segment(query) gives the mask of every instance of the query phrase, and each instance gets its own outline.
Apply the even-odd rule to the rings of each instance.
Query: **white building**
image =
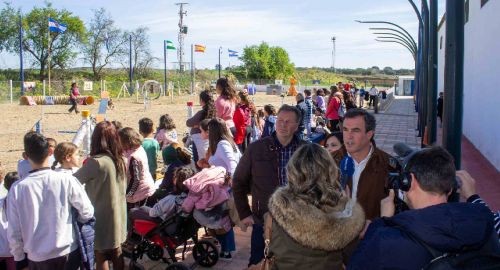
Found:
[[[500,170],[500,54],[500,0],[466,0],[465,9],[464,42],[464,101],[463,124],[463,133],[490,162],[496,169]],[[443,18],[438,29],[438,92],[444,91],[444,64],[446,23]]]
[[[402,96],[411,96],[415,93],[413,93],[414,85],[414,76],[398,76],[398,83],[396,88],[395,95]]]

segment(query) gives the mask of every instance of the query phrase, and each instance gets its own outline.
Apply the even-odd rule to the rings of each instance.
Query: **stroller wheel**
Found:
[[[188,268],[185,264],[181,263],[175,263],[168,265],[166,268],[166,270],[189,270],[189,266]]]
[[[156,261],[157,261],[163,258],[164,253],[163,248],[157,245],[152,245],[147,252],[147,255],[151,260]]]
[[[194,245],[193,250],[193,255],[195,262],[204,267],[210,267],[214,266],[217,262],[219,258],[218,250],[216,246],[211,242],[207,240],[200,240]]]

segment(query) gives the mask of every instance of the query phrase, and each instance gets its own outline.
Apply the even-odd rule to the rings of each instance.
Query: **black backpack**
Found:
[[[415,242],[420,244],[422,246],[431,254],[433,258],[427,265],[422,268],[424,270],[489,270],[500,269],[500,254],[493,252],[492,248],[498,245],[498,238],[495,231],[492,232],[492,235],[487,242],[480,247],[475,247],[465,248],[461,251],[456,253],[443,253],[431,247],[415,235],[404,228],[396,224],[389,220],[385,219],[387,225],[388,224],[397,228]]]

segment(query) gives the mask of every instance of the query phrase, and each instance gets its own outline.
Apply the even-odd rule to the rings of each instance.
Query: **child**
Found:
[[[208,130],[208,126],[211,119],[206,119],[202,121],[201,121],[199,126],[201,133],[201,138],[208,141],[209,139]],[[209,168],[210,166],[208,162],[210,155],[211,150],[210,152],[207,148],[207,150],[204,157],[200,157],[196,164],[199,168]]]
[[[182,205],[187,196],[188,190],[184,184],[184,181],[192,177],[196,173],[188,166],[183,166],[175,169],[174,174],[173,180],[174,188],[172,193],[163,198],[151,207],[144,206],[139,208],[135,208],[131,210],[129,215],[131,220],[140,219],[154,221],[160,221],[153,219],[158,217],[164,220],[177,213],[180,212],[181,208],[180,206]]]
[[[7,233],[8,223],[6,215],[6,198],[2,198],[4,199],[0,199],[0,269],[12,270],[16,270],[16,264],[13,257],[10,252],[9,245],[7,238]],[[0,166],[0,185],[2,180],[5,187],[8,192],[13,183],[19,179],[17,172],[10,172],[5,175],[5,178],[3,178],[3,172]]]
[[[172,143],[166,148],[162,152],[163,160],[166,167],[164,177],[162,183],[160,184],[160,188],[166,190],[166,192],[171,192],[173,189],[173,175],[176,168],[191,164],[191,157],[189,153],[185,151],[183,147],[176,143]]]
[[[160,117],[160,122],[157,133],[155,137],[155,138],[158,142],[159,143],[162,150],[172,143],[176,143],[178,142],[178,138],[177,133],[175,129],[176,127],[174,122],[172,118],[167,114],[164,115]]]
[[[276,115],[276,110],[273,105],[268,104],[264,106],[264,111],[266,116],[262,134],[261,138],[263,138],[271,135],[275,130],[275,125],[277,116]]]
[[[54,156],[55,160],[51,168],[56,171],[68,173],[72,175],[79,169],[79,157],[78,148],[75,144],[68,142],[64,142],[57,145],[54,152]],[[59,162],[60,167],[56,168],[56,166]]]
[[[27,156],[25,152],[24,153],[23,151],[22,156],[23,159],[18,161],[17,169],[20,179],[22,179],[27,176],[29,172],[32,168]],[[53,153],[57,144],[56,140],[52,138],[46,138],[49,147],[50,153]],[[51,154],[49,156],[49,164],[51,164],[55,161],[54,156],[55,155]],[[34,131],[31,132],[35,133]]]
[[[126,199],[129,209],[137,205],[141,206],[145,204],[147,198],[154,194],[155,188],[153,179],[149,171],[149,168],[147,155],[144,149],[141,145],[142,144],[141,137],[135,130],[129,127],[126,127],[118,131],[124,153],[127,160],[126,166],[128,183],[126,191]]]
[[[79,249],[72,249],[78,241],[76,241],[72,223],[73,213],[72,208],[76,210],[78,220],[84,223],[93,218],[94,209],[83,187],[75,177],[68,174],[54,172],[49,169],[48,156],[53,153],[49,148],[49,143],[44,136],[30,131],[24,138],[24,149],[33,168],[26,177],[12,186],[7,199],[7,216],[16,218],[9,218],[8,237],[11,253],[16,261],[21,261],[27,255],[31,269],[43,269],[47,268],[56,269],[75,269],[79,266],[80,256]],[[56,261],[58,267],[53,266]]]
[[[146,152],[148,159],[149,170],[154,180],[156,180],[157,160],[157,155],[160,150],[160,146],[158,142],[154,139],[153,132],[154,128],[153,121],[148,118],[143,118],[139,120],[139,131],[141,135],[142,135],[144,139],[142,143],[142,146]]]
[[[47,138],[47,141],[49,145],[49,148],[51,151],[53,153],[57,145],[57,141],[53,138]],[[54,156],[52,153],[49,157],[49,164],[52,164],[55,160]]]
[[[17,167],[17,171],[19,175],[20,179],[22,179],[26,176],[27,176],[30,170],[31,170],[31,166],[29,162],[28,158],[25,152],[23,152],[22,155],[22,159],[18,161]]]

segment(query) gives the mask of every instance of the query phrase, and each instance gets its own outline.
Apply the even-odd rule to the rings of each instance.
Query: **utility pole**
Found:
[[[335,74],[335,54],[336,48],[335,46],[336,38],[334,35],[332,38],[333,47],[332,52],[332,69]]]
[[[188,27],[183,24],[183,19],[186,14],[187,17],[187,11],[184,11],[183,6],[189,4],[184,2],[185,3],[177,3],[175,4],[179,6],[179,22],[178,27],[179,25],[178,41],[179,43],[177,53],[178,53],[178,57],[180,72],[183,72],[185,68],[184,67],[183,57],[184,53],[184,38],[187,33],[187,28]]]
[[[219,47],[218,63],[218,75],[220,79],[221,77],[221,61],[222,47]]]

